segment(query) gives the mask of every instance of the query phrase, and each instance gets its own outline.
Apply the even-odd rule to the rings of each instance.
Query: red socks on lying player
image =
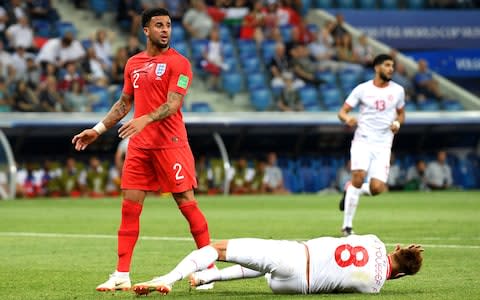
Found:
[[[139,235],[139,223],[140,215],[142,211],[143,205],[133,201],[126,199],[124,199],[122,203],[122,214],[121,223],[120,227],[118,231],[118,258],[117,271],[122,272],[129,272],[130,265],[133,251]]]
[[[197,248],[201,248],[210,244],[210,239],[207,222],[203,214],[198,207],[196,201],[191,201],[185,203],[178,206],[180,210],[184,216],[187,220],[190,226],[190,230],[193,237],[197,246]]]

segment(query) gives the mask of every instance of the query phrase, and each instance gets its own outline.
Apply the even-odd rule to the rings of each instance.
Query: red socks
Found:
[[[197,248],[201,248],[210,244],[210,239],[207,222],[203,214],[197,205],[197,201],[191,201],[186,203],[185,203],[178,206],[180,210],[189,223],[191,233],[195,241]]]
[[[131,260],[133,253],[133,251],[139,235],[139,223],[140,215],[142,211],[143,205],[133,201],[126,199],[124,199],[122,203],[122,214],[121,223],[120,227],[118,231],[118,258],[117,271],[122,272],[129,272]]]

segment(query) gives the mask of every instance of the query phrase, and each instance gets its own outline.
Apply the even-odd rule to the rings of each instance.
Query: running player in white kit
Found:
[[[351,92],[338,114],[339,119],[350,127],[357,127],[351,145],[351,181],[347,183],[344,195],[340,203],[340,210],[344,211],[344,217],[342,231],[345,236],[352,234],[352,223],[358,204],[360,195],[377,195],[385,191],[389,172],[391,149],[394,136],[399,130],[405,119],[405,95],[404,88],[391,80],[394,70],[394,59],[389,55],[381,54],[374,58],[375,79],[360,84]],[[348,113],[359,104],[360,108],[358,119]],[[365,183],[365,178],[370,179]]]
[[[197,286],[216,281],[222,281],[257,277],[266,275],[269,286],[274,293],[289,294],[305,294],[342,292],[379,293],[386,280],[416,274],[422,266],[422,247],[418,245],[411,245],[403,249],[398,245],[392,252],[387,254],[384,243],[374,235],[351,235],[343,238],[323,237],[314,239],[304,242],[281,240],[269,240],[250,238],[242,238],[221,241],[194,251],[184,258],[170,273],[133,286],[134,292],[142,296],[156,290],[164,295],[170,292],[174,283],[190,275],[190,286]],[[206,269],[216,261],[222,261],[236,263],[236,265],[222,269]]]

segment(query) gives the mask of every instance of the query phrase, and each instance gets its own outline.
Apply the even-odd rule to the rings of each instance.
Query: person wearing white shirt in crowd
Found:
[[[14,66],[12,62],[12,55],[4,49],[4,44],[0,39],[0,76],[3,77],[7,77],[10,68],[14,68]]]
[[[110,68],[112,64],[112,60],[111,58],[113,54],[112,46],[110,42],[108,34],[106,30],[101,29],[96,32],[96,34],[95,38],[93,42],[93,47],[95,51],[97,58],[108,68]]]
[[[67,62],[71,61],[75,62],[78,61],[84,57],[86,53],[83,47],[79,41],[75,39],[72,32],[65,32],[63,37],[59,38],[53,38],[48,40],[43,46],[40,50],[38,54],[36,59],[37,63],[51,63],[61,67]]]
[[[447,156],[446,151],[439,151],[437,154],[437,160],[429,163],[425,171],[425,175],[428,187],[433,190],[442,190],[451,187],[453,182],[451,169],[446,160]]]
[[[386,184],[389,172],[391,149],[394,136],[399,130],[405,119],[405,93],[404,88],[391,80],[394,70],[394,62],[391,56],[386,54],[380,54],[374,60],[375,78],[360,84],[353,89],[338,114],[339,119],[349,127],[356,127],[350,150],[352,178],[340,202],[340,209],[344,211],[344,219],[342,229],[343,235],[349,235],[353,233],[352,226],[353,220],[359,200],[360,195],[377,195],[386,190]],[[360,113],[358,118],[349,115],[352,109],[360,105]],[[369,182],[363,183],[368,174]]]
[[[275,152],[270,152],[267,156],[267,165],[265,169],[264,182],[267,192],[277,194],[287,194],[290,192],[284,187],[283,175],[282,170],[278,167],[277,162],[277,156]]]
[[[34,43],[34,35],[33,30],[30,26],[27,16],[23,16],[18,18],[18,22],[9,26],[6,31],[6,35],[9,41],[9,46],[12,48],[16,48],[21,47],[30,51],[35,50]]]
[[[330,237],[321,237],[303,242],[283,240],[269,240],[254,238],[240,238],[220,241],[191,252],[169,273],[146,282],[135,284],[132,288],[137,295],[146,295],[153,291],[168,294],[176,282],[190,275],[190,285],[196,287],[212,282],[252,278],[265,276],[270,289],[277,294],[310,294],[333,293],[379,293],[387,280],[397,279],[407,275],[415,275],[421,268],[423,260],[423,247],[415,244],[402,248],[398,244],[392,252],[388,253],[385,245],[376,235],[352,235],[347,237],[338,238]],[[215,268],[207,269],[207,267],[216,261],[230,262],[237,264],[220,270]]]

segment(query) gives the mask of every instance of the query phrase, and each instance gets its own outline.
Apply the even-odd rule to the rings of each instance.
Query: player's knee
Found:
[[[218,255],[218,260],[225,261],[226,261],[226,251],[228,243],[228,240],[220,240],[222,241],[215,242],[210,245],[217,251]]]
[[[386,187],[384,183],[382,182],[371,182],[370,187],[371,195],[374,196],[379,194],[385,191]]]

